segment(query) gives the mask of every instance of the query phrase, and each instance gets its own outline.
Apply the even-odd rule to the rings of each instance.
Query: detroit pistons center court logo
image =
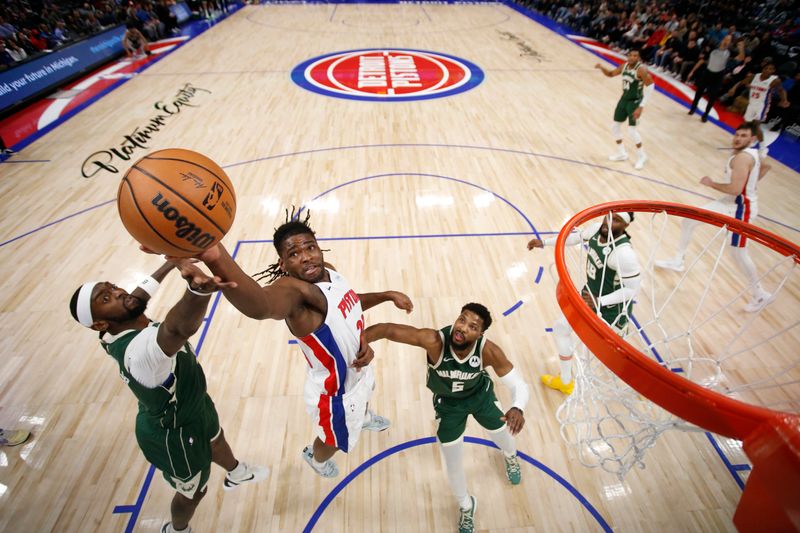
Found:
[[[419,50],[389,48],[342,51],[313,58],[295,66],[291,75],[294,82],[306,89],[322,95],[348,99],[372,101],[409,101],[445,97],[472,89],[483,81],[484,75],[481,69],[468,61],[445,54]]]

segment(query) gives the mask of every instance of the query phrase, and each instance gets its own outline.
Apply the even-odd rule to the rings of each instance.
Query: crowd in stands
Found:
[[[768,119],[773,119],[773,130],[783,125],[800,123],[800,90],[797,58],[794,54],[800,49],[800,9],[796,0],[669,0],[660,2],[627,0],[516,0],[522,5],[546,15],[576,33],[594,38],[623,53],[636,48],[655,72],[691,84],[702,84],[711,52],[725,42],[730,52],[720,85],[706,95],[711,101],[720,95],[720,102],[734,112],[742,112],[747,105],[748,87],[743,81],[753,74],[761,72],[767,64],[773,64],[787,91],[788,98],[771,107]]]
[[[157,40],[179,30],[177,20],[170,10],[170,6],[176,0],[144,0],[140,1],[120,0],[3,0],[0,4],[0,71],[31,58],[54,50],[122,23],[135,28],[150,40]],[[206,1],[197,1],[198,7],[210,3]]]

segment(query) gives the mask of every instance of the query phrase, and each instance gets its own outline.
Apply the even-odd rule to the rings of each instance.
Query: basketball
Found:
[[[151,153],[134,163],[124,176],[119,186],[117,200],[119,215],[124,226],[134,239],[146,247],[160,254],[179,257],[189,257],[199,253],[220,241],[231,227],[236,213],[236,198],[230,179],[214,161],[199,153],[183,149],[166,149]]]

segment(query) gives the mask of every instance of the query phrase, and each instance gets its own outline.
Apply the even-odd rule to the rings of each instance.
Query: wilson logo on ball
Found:
[[[403,49],[363,49],[333,53],[307,60],[294,68],[291,75],[294,82],[306,89],[319,94],[341,98],[374,101],[406,101],[445,97],[472,89],[483,81],[484,75],[480,68],[468,61],[445,54],[419,50]]]
[[[203,232],[203,230],[185,217],[181,215],[177,208],[170,206],[169,201],[165,199],[161,193],[157,193],[152,201],[152,205],[156,206],[158,210],[166,220],[174,222],[176,229],[175,236],[186,241],[191,244],[200,248],[206,248],[215,242],[216,239],[211,235]]]

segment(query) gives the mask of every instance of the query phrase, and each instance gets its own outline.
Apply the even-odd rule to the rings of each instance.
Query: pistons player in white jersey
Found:
[[[756,121],[760,124],[766,119],[770,106],[772,93],[777,92],[780,99],[778,106],[788,107],[789,103],[787,99],[786,91],[782,87],[780,78],[775,74],[776,70],[774,63],[766,62],[760,73],[749,75],[738,83],[728,93],[732,97],[740,84],[749,87],[748,105],[744,114],[744,121],[749,122]],[[763,132],[760,125],[757,134],[758,141],[755,146],[759,149],[759,154],[762,160],[766,157],[768,149],[764,144]]]
[[[757,190],[758,182],[764,174],[757,149],[751,147],[756,139],[758,124],[754,122],[745,122],[738,127],[732,141],[733,153],[726,163],[723,181],[717,182],[706,176],[701,177],[700,183],[724,194],[725,195],[701,207],[747,222],[753,222],[758,213]],[[743,309],[748,312],[757,312],[773,300],[773,295],[762,288],[755,266],[747,251],[747,240],[745,236],[735,233],[730,233],[730,250],[736,264],[749,284],[752,294],[752,299]],[[684,271],[684,258],[690,242],[692,233],[700,222],[688,219],[683,220],[677,254],[672,259],[654,261],[657,267],[680,271]]]
[[[332,458],[337,450],[350,451],[358,440],[362,430],[382,431],[389,427],[388,420],[369,411],[368,402],[374,387],[374,375],[368,365],[375,354],[362,339],[364,320],[362,312],[380,303],[390,301],[398,308],[410,312],[414,306],[405,294],[394,291],[357,294],[340,274],[325,262],[314,233],[305,220],[296,220],[294,211],[287,222],[276,229],[272,240],[279,256],[279,261],[260,274],[258,279],[269,278],[271,283],[263,287],[238,266],[220,243],[198,256],[217,277],[237,285],[222,292],[239,311],[252,318],[284,320],[292,334],[297,338],[309,367],[304,392],[307,412],[311,415],[315,429],[315,441],[303,450],[302,455],[315,472],[324,477],[336,477],[339,469]]]

